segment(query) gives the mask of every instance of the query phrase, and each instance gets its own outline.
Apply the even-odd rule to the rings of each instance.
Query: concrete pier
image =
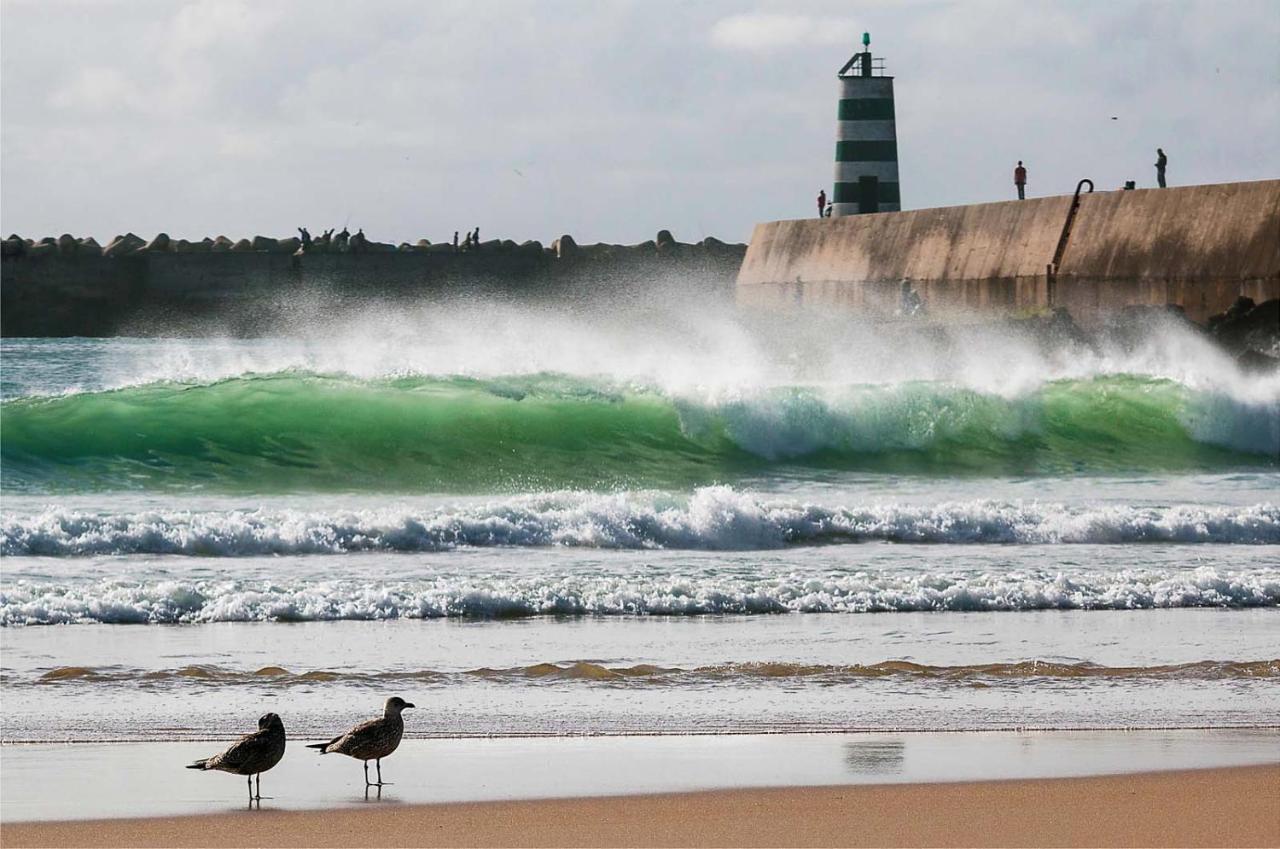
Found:
[[[1083,193],[1073,216],[1071,196],[834,218],[768,222],[756,226],[737,280],[738,303],[772,308],[801,304],[890,313],[900,305],[903,282],[919,296],[930,316],[977,312],[995,315],[1064,307],[1082,324],[1096,323],[1108,313],[1127,306],[1176,304],[1197,322],[1224,311],[1241,295],[1260,302],[1280,297],[1280,180],[1161,189]],[[1070,225],[1056,270],[1050,267],[1070,218]]]

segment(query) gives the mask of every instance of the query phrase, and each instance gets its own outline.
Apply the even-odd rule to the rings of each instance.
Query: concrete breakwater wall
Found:
[[[738,302],[767,307],[801,304],[890,312],[901,306],[904,281],[933,316],[972,311],[1007,313],[1064,307],[1080,322],[1089,325],[1126,306],[1177,304],[1196,322],[1227,309],[1241,295],[1260,302],[1280,297],[1280,180],[1165,189],[1085,193],[1074,210],[1071,196],[824,219],[769,222],[757,225],[737,280]]]
[[[166,238],[159,250],[136,238],[114,240],[105,248],[69,237],[34,242],[6,239],[0,282],[0,332],[5,336],[99,336],[123,333],[140,335],[215,331],[251,335],[273,331],[299,307],[321,298],[329,308],[347,301],[441,299],[470,295],[535,298],[608,296],[656,281],[729,299],[746,247],[708,238],[696,244],[679,243],[665,230],[657,239],[637,245],[579,245],[566,235],[547,248],[536,242],[491,241],[471,250],[454,250],[451,245],[377,246],[357,251],[297,251],[297,239],[243,241],[240,248],[178,249]]]

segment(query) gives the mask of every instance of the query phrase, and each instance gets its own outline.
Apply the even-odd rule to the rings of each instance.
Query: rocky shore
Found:
[[[327,300],[334,309],[350,299],[418,300],[474,295],[531,298],[611,296],[654,286],[676,286],[715,298],[731,298],[736,275],[747,246],[706,238],[694,244],[679,242],[665,229],[651,240],[634,245],[580,244],[567,234],[544,246],[541,242],[494,239],[473,244],[433,243],[426,239],[394,245],[365,239],[361,233],[341,241],[315,240],[305,246],[299,237],[173,239],[163,232],[148,241],[128,232],[105,244],[68,234],[34,240],[12,235],[4,240],[0,298],[0,335],[9,336],[171,335],[210,332],[207,323],[216,318],[217,332],[250,335],[270,332],[303,301]]]
[[[747,245],[726,243],[710,236],[692,245],[679,242],[664,228],[651,240],[634,245],[606,244],[580,245],[569,235],[563,235],[545,247],[535,239],[518,243],[508,239],[494,239],[473,244],[433,243],[425,238],[396,245],[367,239],[362,232],[330,239],[328,234],[305,244],[300,237],[277,238],[259,235],[234,240],[224,235],[199,240],[175,239],[163,232],[148,241],[130,232],[113,238],[105,247],[91,237],[76,237],[68,234],[36,240],[12,234],[2,241],[0,252],[4,258],[66,256],[121,257],[146,254],[268,253],[289,255],[393,253],[426,253],[445,254],[516,251],[552,256],[559,259],[592,256],[678,254],[695,249],[713,252],[730,251],[742,255]]]

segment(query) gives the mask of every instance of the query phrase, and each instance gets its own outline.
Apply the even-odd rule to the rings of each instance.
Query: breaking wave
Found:
[[[24,397],[4,402],[0,466],[6,491],[52,492],[166,488],[256,491],[490,492],[569,488],[677,488],[732,480],[784,466],[923,473],[1048,474],[1097,470],[1168,470],[1278,464],[1280,456],[1280,400],[1243,400],[1162,379],[1124,375],[1051,381],[1013,398],[943,382],[776,387],[697,395],[555,373],[484,379],[416,376],[370,379],[297,372],[241,376],[207,384],[160,383],[50,397]]]
[[[146,579],[104,578],[86,581],[18,580],[0,590],[0,626],[85,623],[150,624],[267,621],[277,622],[454,618],[485,619],[542,616],[693,616],[711,614],[846,613],[945,611],[1113,610],[1204,607],[1241,608],[1280,606],[1280,566],[1233,570],[1207,566],[1194,569],[1050,570],[848,571],[818,574],[761,571],[753,574],[625,574],[443,575],[400,580],[346,579]]]
[[[705,487],[686,495],[646,492],[606,494],[575,491],[526,496],[418,510],[404,507],[333,512],[267,508],[234,510],[146,510],[116,514],[52,507],[25,516],[6,515],[0,525],[0,553],[9,556],[73,556],[153,554],[229,557],[287,554],[338,554],[358,552],[432,552],[467,547],[575,547],[615,549],[754,550],[791,546],[883,542],[931,544],[1114,544],[1155,543],[1280,544],[1280,506],[1266,503],[1242,507],[1191,505],[1153,506],[1073,505],[982,500],[947,502],[924,506],[889,502],[846,507],[830,507],[785,500],[770,500],[726,487]]]

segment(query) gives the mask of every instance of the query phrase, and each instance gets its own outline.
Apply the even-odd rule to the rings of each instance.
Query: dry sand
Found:
[[[147,819],[15,824],[0,826],[2,846],[854,846],[877,845],[979,846],[1280,846],[1280,765],[1267,766],[1099,777],[964,783],[749,790],[623,797],[402,806],[389,804],[319,812],[261,812]]]

